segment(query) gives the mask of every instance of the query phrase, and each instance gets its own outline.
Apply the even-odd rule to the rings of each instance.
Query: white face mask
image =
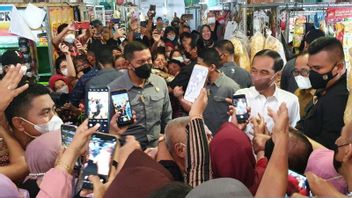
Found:
[[[68,74],[68,69],[66,67],[65,69],[61,69],[61,73],[65,76],[69,75]]]
[[[216,18],[214,17],[209,17],[207,20],[208,24],[210,25],[211,24],[215,24],[216,22]]]
[[[71,44],[74,43],[75,39],[75,35],[73,34],[68,34],[64,37],[64,41]]]
[[[171,36],[167,36],[167,37],[170,41],[174,41],[176,37],[177,36],[173,35]]]
[[[300,75],[296,76],[295,75],[295,79],[297,84],[300,90],[301,89],[310,89],[312,87],[311,83],[309,79],[309,77],[305,77]]]
[[[68,94],[69,92],[68,86],[66,85],[61,88],[55,91],[58,93],[63,93]]]
[[[184,58],[182,56],[171,58],[178,61],[182,63],[184,62]]]
[[[27,122],[33,125],[36,130],[42,134],[55,131],[60,130],[61,126],[63,123],[63,122],[60,117],[59,117],[56,115],[54,115],[48,123],[42,124],[38,124],[36,125],[29,121],[23,118],[22,119]]]

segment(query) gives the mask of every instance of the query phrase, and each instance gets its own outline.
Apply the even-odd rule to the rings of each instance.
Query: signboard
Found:
[[[10,25],[10,18],[9,16],[12,11],[13,5],[0,5],[0,36],[11,36],[12,34],[8,32]]]
[[[198,0],[184,0],[185,6],[186,7],[188,7],[199,4],[200,1]]]
[[[328,22],[339,21],[343,20],[347,18],[352,18],[352,9],[350,8],[328,8],[327,10],[327,14],[326,19]]]

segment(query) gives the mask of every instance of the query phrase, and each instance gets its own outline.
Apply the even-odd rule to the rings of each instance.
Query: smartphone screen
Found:
[[[247,111],[247,103],[246,98],[244,94],[239,94],[241,95],[233,95],[233,105],[236,109],[236,116],[238,123],[243,123],[247,121],[249,116],[248,112]]]
[[[307,196],[310,196],[310,191],[307,178],[306,177],[295,172],[290,170],[288,170],[288,177],[289,187],[292,188],[292,187],[296,190],[294,191],[298,191],[299,194]]]
[[[99,129],[99,131],[105,132],[107,133],[109,132],[109,128],[110,110],[109,111],[110,103],[110,93],[109,88],[105,87],[107,88],[92,88],[88,89],[87,99],[86,102],[86,113],[89,120],[88,123],[89,128],[93,127],[94,126],[98,123],[101,125]]]
[[[70,145],[76,132],[77,127],[72,125],[62,125],[61,128],[61,133],[62,145],[66,148]]]
[[[155,11],[156,9],[156,5],[152,5],[151,3],[149,10],[151,11]]]
[[[100,133],[94,133],[91,137],[89,144],[88,158],[83,166],[82,179],[83,177],[83,189],[93,189],[93,184],[88,180],[89,175],[96,175],[100,177],[101,182],[106,183],[110,171],[111,161],[115,148],[117,142],[117,138],[111,135]]]
[[[120,116],[118,120],[117,119],[117,124],[120,126],[126,126],[133,123],[132,112],[132,110],[128,95],[127,90],[119,90],[121,91],[116,91],[111,93],[112,100],[113,106],[116,112],[120,112]]]

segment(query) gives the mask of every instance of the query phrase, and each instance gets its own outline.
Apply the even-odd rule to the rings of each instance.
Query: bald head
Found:
[[[168,149],[171,154],[175,153],[174,149],[174,145],[178,143],[181,143],[186,144],[186,127],[189,122],[189,117],[179,117],[168,122],[168,123],[165,129],[165,142]]]

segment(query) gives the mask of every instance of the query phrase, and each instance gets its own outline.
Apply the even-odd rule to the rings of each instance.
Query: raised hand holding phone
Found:
[[[112,118],[111,117],[110,126],[110,132],[109,132],[110,134],[119,135],[119,136],[123,134],[124,134],[124,132],[128,130],[129,125],[123,126],[124,127],[119,127],[117,123],[118,123],[117,121],[121,115],[121,113],[120,112],[116,112]],[[132,116],[133,122],[133,123],[137,122],[136,118],[136,114],[134,110],[132,113],[133,117]]]
[[[88,189],[93,189],[93,185],[89,179],[89,175],[97,175],[104,184],[108,181],[108,177],[110,172],[112,156],[114,154],[117,142],[117,137],[112,135],[101,133],[93,133],[89,142],[89,152],[87,162],[82,166],[84,167],[81,178],[83,179],[83,187],[81,188]]]

